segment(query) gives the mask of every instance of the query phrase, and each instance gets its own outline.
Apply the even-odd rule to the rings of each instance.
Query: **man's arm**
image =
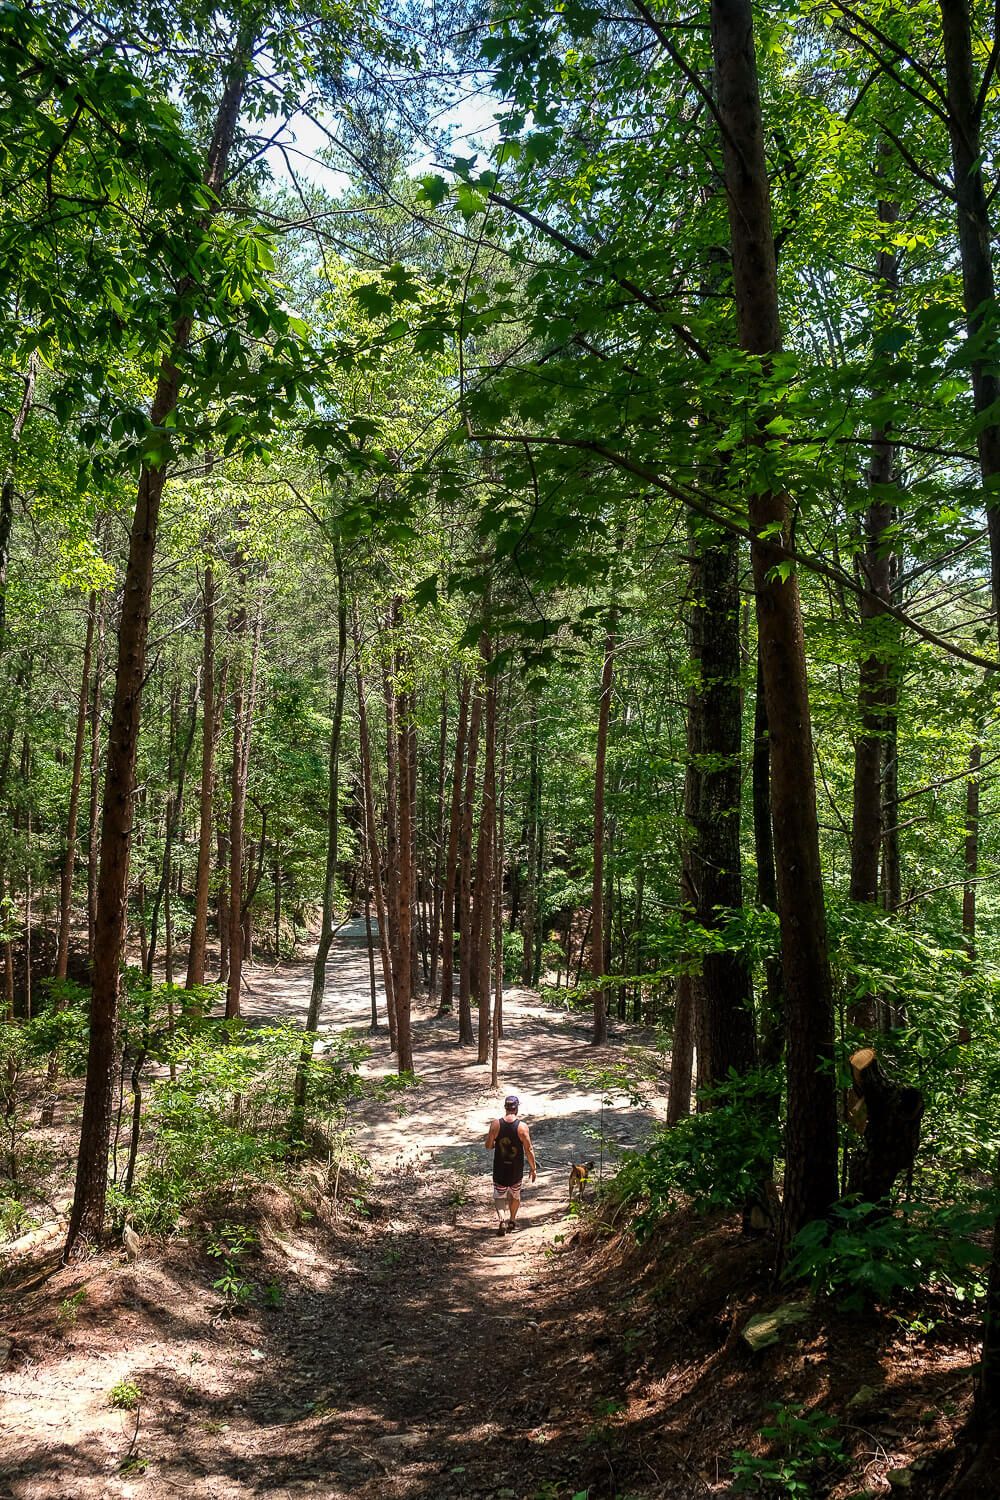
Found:
[[[537,1170],[536,1161],[528,1127],[524,1122],[519,1122],[518,1133],[524,1147],[530,1170],[530,1180],[535,1181]]]
[[[495,1146],[496,1140],[499,1133],[499,1128],[500,1122],[498,1118],[491,1121],[487,1136],[485,1140],[485,1147],[488,1151]]]

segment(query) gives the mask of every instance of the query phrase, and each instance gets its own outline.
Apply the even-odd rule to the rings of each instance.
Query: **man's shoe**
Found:
[[[507,1230],[507,1225],[501,1222],[498,1226],[498,1228],[496,1232],[498,1237],[502,1237],[506,1234]]]

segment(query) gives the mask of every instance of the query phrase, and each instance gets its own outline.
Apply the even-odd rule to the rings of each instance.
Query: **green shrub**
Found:
[[[503,974],[505,982],[515,983],[520,981],[524,952],[523,935],[519,930],[511,931],[504,928],[502,937],[503,945]]]
[[[755,1455],[746,1450],[737,1450],[733,1456],[733,1490],[806,1500],[818,1493],[814,1483],[819,1473],[842,1466],[847,1458],[840,1440],[834,1436],[837,1420],[818,1410],[805,1412],[800,1402],[787,1405],[775,1403],[773,1421],[760,1428],[760,1435],[770,1444],[771,1452],[765,1455]]]
[[[899,1296],[939,1284],[959,1299],[982,1294],[983,1269],[989,1261],[989,1248],[974,1237],[986,1230],[992,1219],[992,1209],[961,1204],[931,1207],[920,1204],[905,1204],[895,1208],[847,1199],[834,1206],[829,1220],[809,1222],[794,1239],[785,1271],[787,1279],[808,1280],[816,1293],[836,1298],[841,1308],[857,1311],[873,1301],[888,1303]]]
[[[252,1186],[284,1179],[290,1155],[289,1125],[295,1071],[301,1057],[304,1033],[293,1024],[253,1029],[236,1022],[204,1022],[169,1039],[161,1055],[173,1064],[175,1077],[154,1080],[150,1092],[147,1118],[153,1139],[128,1197],[117,1187],[110,1194],[112,1218],[142,1230],[169,1231],[196,1198],[210,1194],[222,1210]],[[336,1123],[361,1086],[356,1074],[367,1048],[349,1038],[327,1039],[307,1069],[307,1112],[312,1119]]]
[[[142,1391],[136,1381],[130,1378],[123,1378],[112,1387],[108,1394],[108,1403],[112,1408],[131,1411],[135,1410],[142,1398]]]
[[[775,1073],[759,1071],[741,1077],[735,1075],[709,1095],[713,1107],[669,1127],[660,1127],[644,1152],[626,1153],[614,1183],[614,1197],[633,1203],[639,1210],[634,1224],[640,1235],[683,1199],[701,1211],[740,1206],[760,1190],[761,1182],[769,1176],[780,1144],[778,1113],[779,1078]]]

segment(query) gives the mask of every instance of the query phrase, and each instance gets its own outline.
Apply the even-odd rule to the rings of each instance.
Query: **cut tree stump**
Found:
[[[847,1118],[861,1139],[850,1164],[848,1188],[867,1202],[877,1202],[888,1196],[898,1177],[912,1172],[918,1148],[924,1103],[921,1091],[915,1087],[894,1085],[883,1070],[874,1049],[867,1047],[854,1052],[850,1060],[853,1085],[848,1097]]]

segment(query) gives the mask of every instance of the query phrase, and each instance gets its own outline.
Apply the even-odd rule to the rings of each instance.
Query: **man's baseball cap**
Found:
[[[515,1109],[519,1107],[519,1099],[517,1095],[511,1094],[506,1096],[504,1101],[505,1107],[511,1107]]]

